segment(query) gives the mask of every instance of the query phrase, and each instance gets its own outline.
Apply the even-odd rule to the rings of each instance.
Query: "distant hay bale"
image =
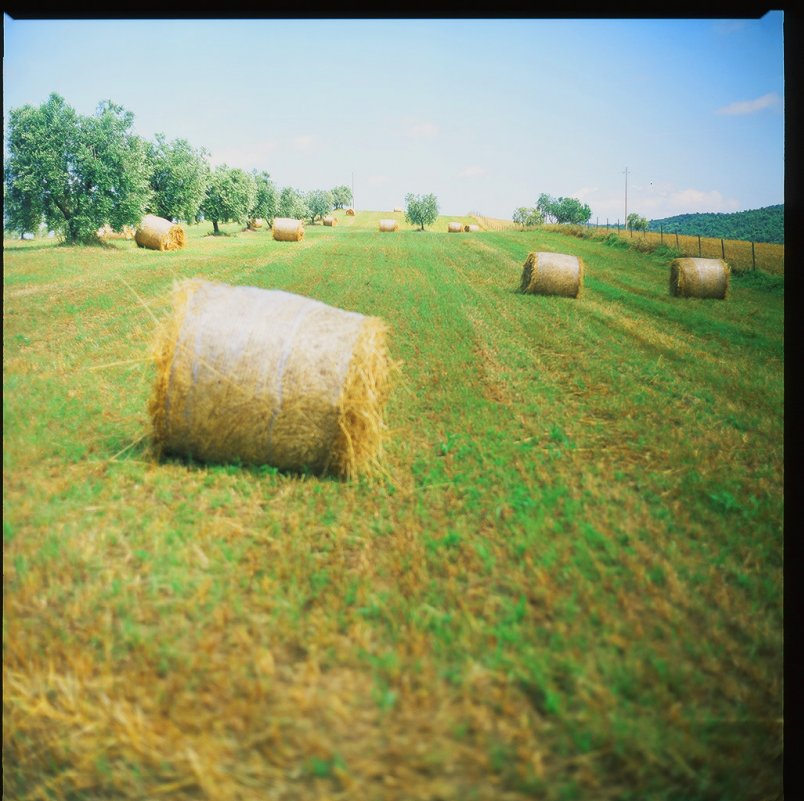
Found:
[[[403,209],[400,207],[396,207],[392,210],[396,213],[401,212],[403,212]]]
[[[162,251],[171,251],[180,249],[185,246],[185,233],[182,227],[164,218],[149,214],[144,216],[136,230],[134,239],[139,247]]]
[[[480,230],[479,226],[475,224],[468,224],[464,226],[464,231],[467,232],[476,232]]]
[[[393,232],[398,231],[399,225],[397,221],[393,219],[381,219],[379,222],[379,231],[384,232]]]
[[[105,240],[116,239],[130,240],[135,238],[135,230],[132,226],[126,225],[123,226],[122,230],[116,232],[108,223],[98,229],[97,234],[98,238]]]
[[[251,230],[256,230],[262,228],[264,224],[264,220],[260,218],[257,218],[248,220],[248,228]]]
[[[448,232],[463,232],[463,224],[459,222],[448,222]]]
[[[289,218],[275,218],[272,226],[273,232],[273,239],[279,241],[301,241],[304,236],[304,228],[301,220]]]
[[[346,215],[351,216],[355,216],[355,210],[352,208],[347,208],[346,212]]]
[[[154,346],[157,374],[149,406],[156,452],[195,458],[200,461],[271,465],[284,470],[326,473],[348,478],[377,467],[385,432],[383,410],[388,397],[393,366],[386,348],[387,326],[381,319],[347,311],[289,292],[223,284],[195,278],[174,285],[172,314],[159,326]]]
[[[337,225],[337,219],[331,216],[327,216],[323,218],[323,222],[324,226],[332,227]]]
[[[728,293],[730,278],[730,267],[723,259],[695,258],[675,258],[671,263],[670,274],[670,294],[675,296],[686,297],[725,299]]]
[[[559,295],[569,297],[579,297],[583,282],[584,265],[581,259],[573,255],[548,252],[532,252],[528,256],[524,264],[520,287],[520,291],[530,294]]]

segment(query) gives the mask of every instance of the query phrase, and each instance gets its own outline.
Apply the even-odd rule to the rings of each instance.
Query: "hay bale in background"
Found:
[[[559,295],[569,297],[578,297],[582,288],[584,267],[583,261],[578,257],[573,255],[548,252],[533,252],[528,255],[523,268],[520,291],[531,294]]]
[[[671,264],[670,275],[670,294],[675,296],[705,298],[725,299],[728,293],[730,278],[730,267],[723,259],[695,258],[675,258]]]
[[[135,238],[135,230],[132,226],[126,225],[123,226],[122,230],[116,232],[108,223],[98,229],[97,234],[98,238],[105,240],[119,239],[130,240]]]
[[[397,221],[393,219],[381,219],[379,222],[379,231],[384,232],[391,232],[398,231],[399,225]]]
[[[273,232],[273,239],[279,241],[301,241],[304,236],[304,228],[301,220],[289,218],[275,218],[272,226]]]
[[[352,208],[348,208],[346,211],[346,215],[351,216],[355,216],[355,210]]]
[[[205,461],[272,465],[280,469],[312,471],[350,477],[376,466],[384,434],[383,411],[389,393],[391,364],[386,348],[387,327],[381,319],[329,306],[316,300],[283,291],[228,285],[193,278],[174,286],[173,311],[158,330],[155,346],[157,376],[149,408],[157,451],[191,457]]]
[[[337,219],[331,216],[327,216],[323,218],[323,225],[331,227],[337,225]]]
[[[136,230],[134,238],[138,246],[161,251],[171,251],[180,249],[185,246],[185,232],[181,226],[173,223],[169,220],[153,215],[145,215]]]
[[[468,224],[464,226],[464,231],[467,232],[476,232],[480,230],[479,226],[475,224]]]
[[[400,207],[396,207],[393,209],[394,213],[403,212],[403,209]]]
[[[448,232],[463,232],[463,224],[459,222],[448,222]]]
[[[265,222],[260,218],[256,218],[248,220],[248,229],[252,230],[256,230],[262,228]]]

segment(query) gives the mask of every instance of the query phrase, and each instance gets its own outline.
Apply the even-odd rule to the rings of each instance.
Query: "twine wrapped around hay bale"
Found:
[[[355,210],[352,208],[347,208],[346,213],[346,215],[351,216],[355,216]]]
[[[671,264],[670,275],[670,294],[675,296],[686,297],[725,299],[728,293],[730,278],[730,267],[723,259],[695,258],[675,258]]]
[[[379,222],[379,231],[384,232],[393,232],[398,231],[399,225],[397,221],[393,219],[381,219]]]
[[[144,216],[136,230],[134,237],[138,247],[164,251],[171,251],[180,249],[185,246],[185,233],[183,227],[163,218],[150,214]]]
[[[223,284],[192,278],[174,286],[173,311],[158,330],[155,346],[157,376],[149,407],[156,450],[211,462],[239,461],[245,464],[268,464],[281,469],[327,473],[348,478],[376,467],[385,433],[383,410],[389,393],[392,364],[386,349],[387,326],[381,319],[335,308],[316,300],[283,291]]]
[[[463,224],[459,222],[448,222],[448,232],[463,232]]]
[[[569,297],[578,297],[582,288],[584,267],[583,261],[578,257],[573,255],[548,252],[531,252],[525,261],[521,281],[520,291],[530,294],[559,295]]]
[[[304,236],[304,228],[301,220],[289,218],[275,218],[272,226],[273,232],[273,239],[279,241],[301,241]]]
[[[327,216],[323,218],[323,222],[324,226],[328,226],[331,227],[337,225],[337,219],[331,216]]]

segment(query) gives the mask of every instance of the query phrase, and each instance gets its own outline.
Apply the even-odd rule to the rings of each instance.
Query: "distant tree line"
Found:
[[[220,233],[220,224],[231,222],[244,224],[259,217],[272,224],[275,217],[309,218],[312,222],[352,202],[352,190],[346,185],[303,193],[291,187],[277,188],[266,171],[247,171],[225,165],[209,166],[207,151],[179,138],[169,142],[161,132],[150,142],[132,133],[134,114],[109,100],[101,102],[93,116],[79,115],[55,92],[39,107],[27,105],[9,112],[7,139],[8,156],[4,165],[4,230],[18,234],[35,233],[43,226],[63,236],[68,243],[95,242],[98,229],[107,224],[116,230],[137,225],[146,212],[178,222],[211,221],[214,233]]]
[[[585,224],[591,219],[591,208],[576,198],[564,197],[555,198],[544,193],[539,196],[535,207],[520,207],[514,211],[512,218],[513,222],[526,227],[544,224],[544,222],[559,224]]]
[[[651,220],[648,225],[648,230],[686,235],[769,243],[784,244],[784,205],[780,204],[747,211],[728,213],[705,213],[683,214],[661,219]]]

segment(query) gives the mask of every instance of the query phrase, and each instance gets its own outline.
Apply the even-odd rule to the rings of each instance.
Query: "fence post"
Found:
[[[607,217],[606,220],[606,229],[608,233],[609,227],[609,221]]]
[[[722,258],[725,262],[725,252],[724,241],[722,237],[721,240],[721,246]]]
[[[663,243],[663,226],[660,225],[660,241],[662,245]]]
[[[698,255],[700,258],[702,254],[701,247],[701,237],[702,236],[698,235]]]
[[[678,233],[676,230],[675,235],[676,249],[679,250],[679,242]]]
[[[755,250],[755,243],[752,241],[751,245],[752,249],[752,269],[756,271]]]

